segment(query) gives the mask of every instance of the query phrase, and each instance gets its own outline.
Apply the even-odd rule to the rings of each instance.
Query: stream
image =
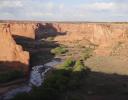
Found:
[[[9,91],[2,96],[1,95],[0,100],[2,99],[3,100],[9,100],[15,96],[16,94],[26,92],[28,93],[29,92],[32,90],[32,86],[36,86],[37,87],[41,86],[44,80],[46,74],[49,70],[53,68],[57,65],[61,63],[62,62],[58,59],[56,58],[51,61],[43,65],[39,65],[32,67],[32,70],[30,72],[30,78],[28,84],[21,86],[18,87]]]

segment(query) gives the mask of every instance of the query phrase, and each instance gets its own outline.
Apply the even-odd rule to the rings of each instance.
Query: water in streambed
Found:
[[[50,62],[43,65],[40,65],[32,67],[32,69],[30,73],[30,75],[29,84],[24,85],[22,86],[18,86],[20,87],[11,90],[2,96],[0,97],[4,100],[9,100],[15,96],[16,94],[26,92],[30,92],[32,88],[33,85],[38,87],[42,85],[40,84],[42,84],[46,74],[50,69],[54,67],[58,64],[62,62],[61,61],[57,59],[55,59]]]

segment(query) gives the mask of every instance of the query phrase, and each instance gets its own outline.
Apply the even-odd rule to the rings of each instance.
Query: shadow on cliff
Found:
[[[55,56],[51,53],[51,49],[52,49],[59,46],[59,44],[54,41],[41,40],[40,42],[40,40],[36,40],[29,38],[28,38],[21,36],[13,36],[17,44],[21,45],[23,48],[23,50],[28,51],[30,54],[30,66],[32,67],[36,65],[41,65],[53,59],[54,57]]]
[[[52,72],[49,72],[49,74],[44,81],[43,85],[41,87],[33,88],[32,92],[28,94],[24,94],[16,96],[17,97],[13,100],[19,100],[19,98],[23,98],[20,100],[29,100],[27,99],[33,100],[37,99],[38,100],[53,100],[53,98],[56,100],[128,100],[128,76],[122,75],[111,74],[107,74],[99,72],[92,72],[88,69],[80,71],[75,71],[64,69],[54,69],[56,70],[52,70]]]
[[[28,76],[29,70],[29,66],[23,63],[16,61],[0,61],[0,88],[4,86],[7,87],[5,86],[9,86],[13,84],[20,83],[24,81],[28,78],[29,74]]]
[[[2,71],[0,72],[14,69],[17,70],[21,70],[25,71],[25,69],[28,73],[29,69],[29,66],[25,64],[18,61],[0,61],[0,71]]]
[[[44,24],[38,23],[38,27],[35,31],[36,35],[36,39],[45,39],[49,37],[55,37],[59,35],[66,35],[66,32],[58,32],[58,30],[54,27],[52,23],[46,23]]]
[[[54,56],[51,52],[51,48],[52,49],[59,46],[61,44],[59,44],[55,41],[53,40],[49,40],[46,38],[51,37],[53,38],[59,35],[65,35],[66,33],[67,32],[63,33],[58,32],[56,28],[51,24],[49,23],[44,24],[46,25],[40,24],[38,24],[38,28],[35,31],[36,39],[33,39],[21,36],[13,35],[14,38],[17,44],[21,45],[23,48],[25,50],[30,52],[30,65],[31,67],[37,65],[41,65],[48,62],[54,58]]]
[[[35,47],[35,40],[31,38],[25,37],[23,36],[13,35],[13,37],[17,44],[21,45],[23,48],[25,50],[30,52],[32,48],[33,50]]]

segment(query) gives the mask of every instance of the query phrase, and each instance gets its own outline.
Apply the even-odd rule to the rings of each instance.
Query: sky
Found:
[[[0,0],[0,20],[25,20],[44,21],[105,21],[103,22],[112,21],[124,21],[128,21],[128,0]]]

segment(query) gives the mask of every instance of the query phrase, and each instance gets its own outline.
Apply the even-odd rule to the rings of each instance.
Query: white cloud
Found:
[[[116,3],[112,2],[94,2],[96,3],[91,3],[79,5],[78,8],[90,11],[91,10],[112,10],[116,9]]]
[[[93,4],[89,7],[93,9],[104,10],[112,10],[116,8],[116,4],[112,2],[107,3],[103,2],[97,3],[99,2],[97,2]]]
[[[29,16],[36,17],[46,16],[49,17],[47,16],[52,16],[53,14],[54,13],[44,12],[46,13],[38,12],[33,12],[29,14]]]
[[[125,0],[118,0],[118,3],[117,0],[109,0],[107,3],[106,0],[103,0],[99,2],[99,0],[93,0],[90,2],[85,2],[78,4],[74,4],[74,1],[72,0],[72,4],[66,4],[65,2],[61,2],[57,3],[56,0],[55,1],[51,0],[0,0],[0,19],[5,18],[21,19],[25,19],[30,20],[28,19],[43,20],[62,20],[71,21],[75,20],[82,21],[94,20],[92,21],[101,20],[105,21],[109,20],[113,20],[124,19],[128,20],[128,6],[127,8],[128,2],[122,2]]]
[[[0,1],[0,8],[13,7],[22,7],[23,5],[21,0],[3,0],[5,1]]]

